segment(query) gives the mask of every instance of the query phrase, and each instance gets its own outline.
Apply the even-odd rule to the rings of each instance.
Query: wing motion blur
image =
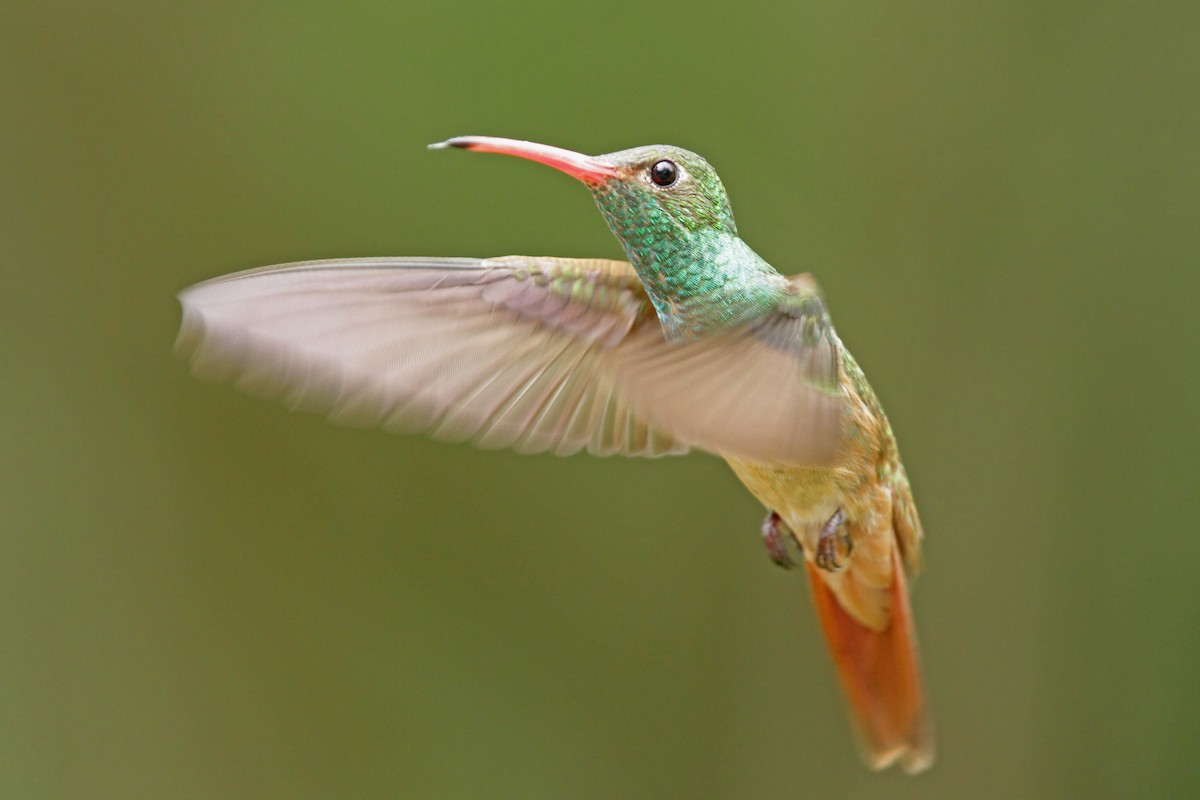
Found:
[[[244,390],[282,399],[294,408],[328,413],[333,421],[430,434],[441,439],[533,452],[613,454],[651,456],[683,453],[693,446],[753,460],[818,466],[831,461],[837,441],[840,401],[835,344],[815,287],[755,324],[682,345],[668,345],[636,273],[627,262],[514,256],[493,259],[381,258],[301,262],[245,271],[199,284],[180,293],[183,321],[177,345],[202,377],[234,381]]]

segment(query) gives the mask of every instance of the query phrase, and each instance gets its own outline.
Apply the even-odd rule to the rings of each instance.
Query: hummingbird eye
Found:
[[[674,184],[678,178],[678,169],[675,163],[669,160],[659,160],[650,167],[649,173],[651,181],[656,185],[660,187],[668,187]]]

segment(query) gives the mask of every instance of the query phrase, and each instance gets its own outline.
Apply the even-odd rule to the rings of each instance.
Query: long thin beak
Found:
[[[617,176],[617,169],[592,157],[568,150],[527,141],[485,136],[464,136],[429,145],[430,150],[452,147],[474,151],[505,154],[527,159],[553,167],[585,183],[597,184]]]

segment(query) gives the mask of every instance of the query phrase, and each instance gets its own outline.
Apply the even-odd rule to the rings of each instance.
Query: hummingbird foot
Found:
[[[789,555],[787,541],[794,538],[791,530],[776,512],[772,511],[767,516],[761,526],[761,534],[769,557],[773,563],[785,569],[790,569],[796,567],[798,563]]]
[[[843,526],[844,518],[843,511],[839,508],[826,523],[819,534],[814,561],[819,568],[832,572],[839,570],[842,565],[839,560],[838,547],[840,541],[844,552],[844,557],[848,557],[853,550],[853,543],[848,533]]]

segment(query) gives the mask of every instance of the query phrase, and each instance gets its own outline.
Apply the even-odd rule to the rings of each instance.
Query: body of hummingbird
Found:
[[[438,145],[520,156],[552,166],[587,184],[629,262],[513,256],[495,259],[384,258],[305,262],[251,270],[197,285],[181,294],[185,315],[179,343],[199,370],[350,422],[426,431],[438,437],[533,452],[662,455],[703,448],[721,456],[769,512],[761,530],[773,561],[793,567],[786,542],[799,544],[816,606],[868,765],[878,768],[894,763],[913,773],[931,765],[934,748],[923,695],[905,574],[919,566],[922,531],[890,425],[861,370],[835,333],[818,286],[808,274],[785,278],[739,238],[725,190],[712,167],[695,153],[669,146],[640,147],[595,158],[526,141],[465,136]]]

